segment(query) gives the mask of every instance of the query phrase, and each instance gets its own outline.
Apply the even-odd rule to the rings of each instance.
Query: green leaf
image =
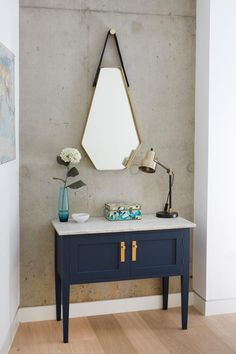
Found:
[[[64,184],[65,182],[65,180],[61,179],[62,178],[53,177],[54,180],[58,180],[63,182]]]
[[[73,189],[77,189],[82,187],[86,185],[82,180],[80,180],[78,181],[73,183],[67,186],[69,188]]]
[[[59,155],[56,157],[58,164],[66,166],[70,165],[69,164],[69,162],[66,162],[63,160],[62,159]]]
[[[78,175],[79,175],[79,170],[78,172],[77,168],[73,167],[68,171],[67,176],[70,177],[74,177]]]

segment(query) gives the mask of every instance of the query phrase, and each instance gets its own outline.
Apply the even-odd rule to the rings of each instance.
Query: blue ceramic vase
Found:
[[[69,218],[69,203],[68,188],[66,187],[60,187],[59,193],[58,208],[58,215],[60,222],[67,222]]]

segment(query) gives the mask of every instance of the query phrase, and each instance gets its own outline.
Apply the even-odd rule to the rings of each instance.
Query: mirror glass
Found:
[[[125,80],[123,72],[121,68],[101,68],[90,108],[82,142],[82,145],[93,163],[96,169],[101,170],[119,170],[124,169],[134,156],[141,142],[136,125],[132,108],[128,94]]]

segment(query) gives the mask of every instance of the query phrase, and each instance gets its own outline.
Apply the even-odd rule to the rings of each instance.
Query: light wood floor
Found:
[[[206,317],[199,314],[195,309],[191,308],[189,318],[189,329],[184,331],[180,329],[180,308],[175,308],[167,311],[157,310],[91,317],[70,319],[70,342],[67,344],[62,343],[62,328],[61,322],[51,321],[28,323],[21,324],[18,331],[11,349],[9,353],[26,354],[53,354],[57,353],[96,354],[132,354],[136,353],[143,354],[167,354],[165,353],[183,354],[187,353],[192,354],[198,353],[217,354],[236,353],[236,314]]]

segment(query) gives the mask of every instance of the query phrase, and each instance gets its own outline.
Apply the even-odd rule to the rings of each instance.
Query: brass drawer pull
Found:
[[[132,260],[134,263],[137,259],[137,242],[136,241],[132,241]]]
[[[125,254],[126,246],[124,241],[123,240],[120,244],[120,262],[125,262]]]

